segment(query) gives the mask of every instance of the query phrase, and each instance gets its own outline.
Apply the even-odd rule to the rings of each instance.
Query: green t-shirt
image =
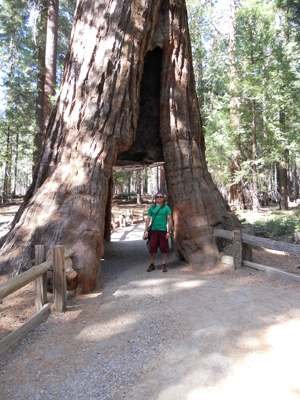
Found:
[[[155,205],[151,206],[148,210],[148,216],[150,216],[154,222],[151,227],[152,230],[165,231],[167,231],[167,226],[168,216],[171,215],[171,211],[170,207],[166,204],[162,206],[158,205]]]

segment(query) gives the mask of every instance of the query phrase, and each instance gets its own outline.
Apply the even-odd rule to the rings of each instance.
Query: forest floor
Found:
[[[87,400],[193,400],[249,399],[297,400],[300,395],[300,384],[298,370],[300,355],[299,339],[300,333],[300,292],[298,283],[269,277],[262,273],[244,269],[234,272],[222,266],[207,274],[191,266],[173,261],[167,273],[158,270],[146,273],[147,255],[144,241],[140,240],[143,228],[140,224],[115,230],[113,240],[107,247],[103,264],[104,278],[104,291],[84,296],[79,296],[68,302],[68,311],[64,314],[51,314],[48,320],[27,336],[15,349],[7,352],[0,362],[1,400],[54,400],[58,399]]]
[[[27,320],[35,313],[34,300],[34,284],[32,283],[7,297],[3,306],[0,302],[0,339],[15,329]],[[10,224],[18,209],[20,204],[16,203],[8,206],[0,205],[0,237],[8,232]],[[5,282],[10,277],[6,275],[0,275],[0,284]]]
[[[243,228],[250,233],[282,240],[292,241],[292,230],[294,225],[297,224],[300,218],[300,212],[299,208],[293,208],[288,211],[279,211],[275,208],[266,208],[256,212],[250,211],[243,211],[239,212],[239,218],[243,220]],[[5,306],[0,305],[0,338],[14,330],[32,316],[35,312],[34,299],[34,285],[33,282],[6,298],[5,302]],[[255,249],[253,252],[253,261],[266,265],[275,267],[285,271],[300,275],[300,260],[294,256],[284,255],[277,252],[260,249]],[[114,202],[112,210],[116,220],[118,220],[118,215],[128,216],[131,212],[135,221],[141,221],[149,204],[137,205],[133,203],[118,203]],[[18,209],[19,204],[7,206],[0,206],[0,237],[8,231],[10,223]],[[0,283],[5,282],[9,277],[0,275]],[[231,250],[229,245],[224,252],[229,255]]]
[[[238,216],[242,222],[242,229],[247,232],[254,235],[288,242],[294,242],[294,234],[296,231],[300,231],[300,210],[299,206],[291,206],[289,210],[278,210],[278,206],[266,207],[257,211],[247,210],[238,212]],[[253,249],[253,261],[268,266],[275,267],[284,271],[300,275],[300,260],[295,256],[283,254],[283,253],[266,249],[257,249]]]
[[[5,306],[0,304],[0,339],[20,326],[34,314],[35,310],[34,300],[35,294],[34,283],[31,283],[7,297],[5,301]],[[136,203],[126,202],[114,202],[112,211],[116,222],[120,214],[126,217],[131,214],[132,214],[135,221],[139,221],[143,220],[143,216],[148,206],[148,204],[136,205]],[[0,237],[4,235],[9,231],[9,227],[20,205],[20,201],[16,201],[15,204],[0,206]],[[0,275],[0,284],[5,282],[10,277],[7,275]]]
[[[19,204],[14,204],[10,205],[6,205],[8,206],[2,205],[0,207],[0,237],[7,233],[9,230],[10,223],[11,223],[19,207]]]

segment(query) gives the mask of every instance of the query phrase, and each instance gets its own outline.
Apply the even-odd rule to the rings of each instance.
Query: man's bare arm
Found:
[[[172,215],[168,215],[167,224],[168,225],[167,228],[167,232],[170,234],[172,232],[173,226],[173,222]]]
[[[150,225],[151,217],[149,216],[147,216],[145,222],[145,231],[147,231],[147,230]]]
[[[145,222],[145,226],[144,237],[147,237],[148,233],[148,229],[150,225],[151,219],[151,217],[149,216],[147,216]]]

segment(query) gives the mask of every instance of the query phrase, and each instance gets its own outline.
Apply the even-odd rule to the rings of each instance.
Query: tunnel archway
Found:
[[[160,110],[162,75],[163,52],[161,48],[157,46],[153,50],[149,50],[145,55],[142,78],[140,84],[139,107],[139,115],[132,145],[128,150],[119,154],[115,166],[117,168],[125,168],[133,170],[145,166],[153,165],[159,163],[163,166],[164,160],[160,129],[161,118]],[[112,222],[113,175],[112,175],[109,181],[109,188],[107,196],[105,217],[104,240],[110,241],[110,233]],[[168,190],[165,183],[164,191]]]
[[[147,52],[144,61],[144,67],[140,85],[139,108],[139,115],[133,143],[130,149],[118,155],[116,166],[147,165],[157,162],[164,162],[162,143],[160,133],[160,110],[161,88],[162,79],[161,75],[162,69],[162,59],[163,53],[161,47],[157,47],[152,50]]]

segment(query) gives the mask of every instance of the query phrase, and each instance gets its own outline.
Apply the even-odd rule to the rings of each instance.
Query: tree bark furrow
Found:
[[[38,242],[49,246],[59,242],[72,250],[72,261],[74,269],[79,273],[79,285],[83,292],[92,290],[96,284],[97,269],[104,250],[103,241],[106,208],[113,166],[126,154],[125,162],[149,163],[153,161],[165,161],[165,172],[170,201],[174,211],[175,238],[178,250],[186,259],[194,263],[209,265],[215,262],[218,254],[212,235],[212,226],[219,224],[226,227],[237,222],[228,211],[207,170],[204,144],[192,65],[190,41],[184,0],[135,0],[93,1],[79,0],[76,11],[68,60],[60,94],[48,124],[46,141],[34,182],[27,194],[23,205],[10,232],[5,239],[1,252],[19,270],[28,268],[33,246]]]

